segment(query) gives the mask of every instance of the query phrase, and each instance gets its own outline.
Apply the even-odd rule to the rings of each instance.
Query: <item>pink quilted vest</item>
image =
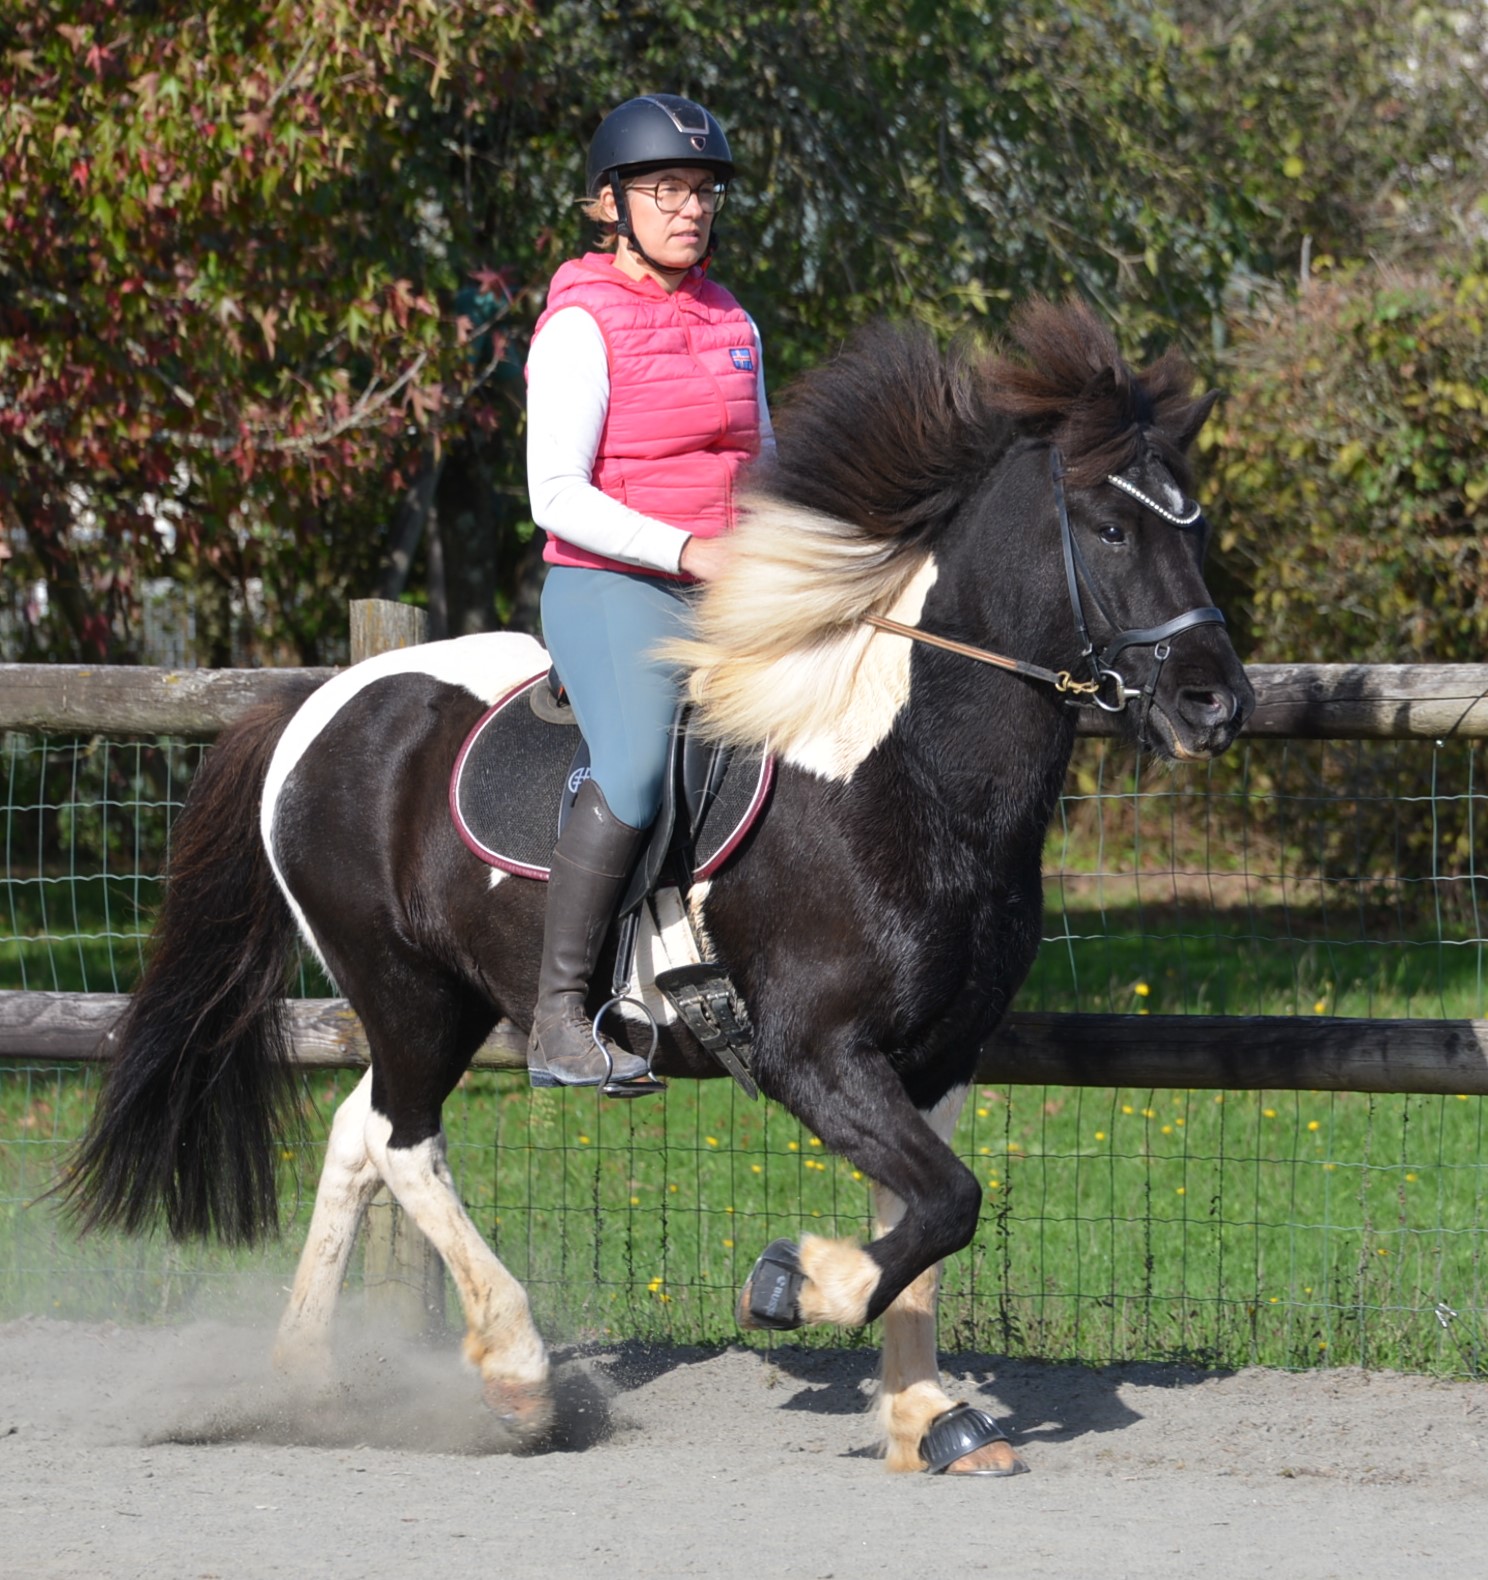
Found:
[[[598,489],[641,513],[705,538],[718,535],[735,524],[734,480],[743,463],[759,451],[759,427],[755,336],[747,315],[731,295],[695,269],[670,296],[654,280],[635,281],[616,268],[609,254],[591,253],[562,265],[555,275],[534,338],[555,311],[577,304],[597,321],[605,340],[610,384],[609,407],[591,480]],[[643,570],[581,549],[549,534],[543,556],[547,562],[569,566]]]

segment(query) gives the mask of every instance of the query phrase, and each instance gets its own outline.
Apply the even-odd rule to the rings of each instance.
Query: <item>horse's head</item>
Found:
[[[1044,613],[1057,609],[1039,644],[1081,699],[1115,714],[1124,731],[1165,756],[1187,759],[1214,756],[1231,745],[1254,706],[1254,694],[1202,577],[1208,527],[1192,495],[1187,453],[1208,415],[1215,396],[1192,397],[1193,374],[1173,352],[1140,373],[1126,367],[1107,328],[1083,305],[1034,302],[1015,319],[1015,336],[1027,360],[998,360],[988,370],[991,403],[1016,422],[1026,438],[1010,458],[1041,524],[1037,552],[1050,561],[1038,582],[1047,591]]]
[[[691,670],[690,689],[704,727],[723,739],[802,753],[843,776],[886,736],[911,696],[911,645],[932,644],[1024,674],[1039,695],[1111,709],[1129,732],[1169,757],[1206,757],[1227,748],[1253,707],[1253,694],[1201,576],[1207,527],[1190,503],[1186,454],[1208,413],[1213,397],[1193,398],[1191,370],[1173,354],[1138,374],[1122,361],[1109,330],[1086,307],[1035,302],[1014,320],[1021,357],[999,357],[967,344],[944,356],[928,331],[869,325],[835,357],[795,383],[777,407],[778,451],[757,476],[728,579],[709,584],[696,611],[696,639],[668,644],[665,655]],[[923,660],[941,688],[977,708],[976,667]]]

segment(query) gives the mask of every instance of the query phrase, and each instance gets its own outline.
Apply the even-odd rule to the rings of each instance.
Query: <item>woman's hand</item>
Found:
[[[679,569],[700,581],[714,580],[726,569],[733,557],[734,548],[728,537],[704,538],[691,536],[683,547],[679,561]]]

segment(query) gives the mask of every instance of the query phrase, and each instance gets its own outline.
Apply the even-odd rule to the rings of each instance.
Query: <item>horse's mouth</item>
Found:
[[[1155,700],[1139,724],[1138,731],[1142,746],[1175,761],[1207,761],[1222,755],[1237,739],[1250,712],[1246,700],[1226,690],[1206,692],[1191,689],[1180,692],[1172,704]]]

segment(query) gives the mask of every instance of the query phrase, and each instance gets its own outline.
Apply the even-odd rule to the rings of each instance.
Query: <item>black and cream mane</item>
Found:
[[[944,353],[924,327],[878,324],[856,334],[840,354],[795,382],[777,411],[778,450],[755,470],[738,532],[735,566],[699,600],[695,641],[670,644],[666,653],[690,669],[689,691],[709,731],[721,739],[787,751],[852,715],[860,689],[901,684],[873,661],[874,633],[860,622],[870,613],[913,621],[933,570],[934,547],[1019,439],[1033,438],[1059,446],[1071,487],[1089,487],[1151,455],[1186,489],[1191,478],[1184,452],[1212,406],[1213,396],[1193,397],[1194,373],[1176,350],[1139,372],[1123,360],[1111,331],[1084,303],[1033,300],[1014,316],[1011,349],[960,342]]]

